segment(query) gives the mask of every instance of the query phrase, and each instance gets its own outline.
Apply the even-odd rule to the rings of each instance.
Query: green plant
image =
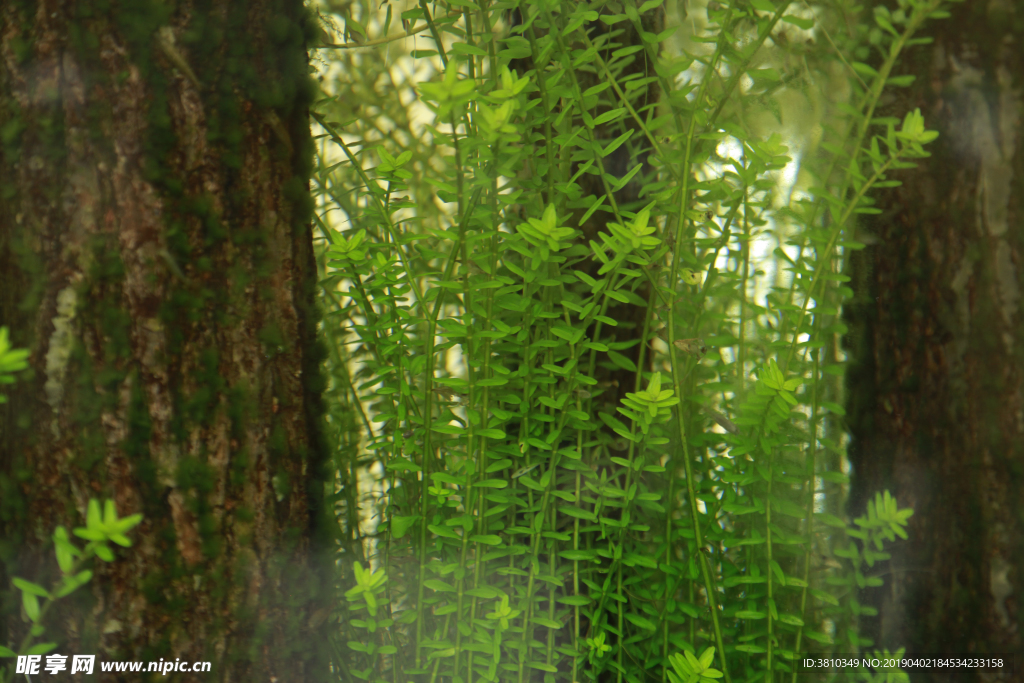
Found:
[[[27,368],[28,351],[23,349],[11,349],[7,327],[0,327],[0,384],[12,384],[15,380],[13,374]],[[7,403],[7,398],[4,394],[0,394],[0,403]]]
[[[891,172],[909,167],[934,137],[915,110],[899,121],[874,114],[882,89],[908,83],[891,72],[926,18],[943,16],[939,0],[901,0],[899,12],[879,9],[858,24],[862,9],[846,3],[799,4],[761,0],[706,3],[707,22],[682,46],[660,22],[661,3],[535,1],[515,3],[521,22],[509,21],[508,4],[423,2],[400,15],[409,34],[425,34],[410,55],[429,75],[416,82],[391,67],[401,48],[340,54],[343,75],[311,112],[320,132],[318,225],[328,335],[341,559],[350,610],[366,610],[370,618],[342,619],[337,658],[340,681],[701,680],[794,680],[797,652],[871,646],[859,633],[855,590],[878,579],[864,573],[909,514],[888,501],[851,526],[839,516],[847,481],[842,440],[842,302],[850,294],[843,260],[865,244],[854,239],[857,215],[873,213],[870,191],[898,185]],[[353,2],[335,16],[354,35],[386,34],[393,17]],[[795,102],[817,112],[817,136],[801,137],[782,126],[781,112]],[[827,51],[785,38],[783,29],[828,33]],[[777,181],[799,158],[801,173],[788,189]],[[850,560],[846,573],[815,559],[833,555]],[[409,102],[416,101],[427,122],[416,121]]]
[[[355,627],[366,629],[370,636],[365,643],[354,641],[347,643],[348,647],[357,652],[363,652],[372,657],[379,655],[394,655],[398,649],[393,645],[377,645],[370,642],[379,629],[389,629],[395,622],[389,618],[378,620],[379,599],[385,588],[384,583],[386,576],[383,570],[372,572],[363,569],[360,563],[356,562],[354,566],[356,585],[347,591],[345,596],[349,603],[349,610],[356,613],[365,609],[367,613],[366,618],[352,619],[350,623]],[[369,680],[372,668],[365,671],[351,671],[352,675],[361,680]]]
[[[668,673],[669,680],[673,683],[708,683],[722,677],[722,672],[710,667],[714,654],[714,647],[709,647],[701,655],[699,659],[687,650],[682,654],[676,653],[669,658],[672,668]]]
[[[72,533],[88,542],[81,550],[71,540],[64,526],[58,526],[53,535],[55,555],[62,575],[60,581],[49,590],[31,581],[16,577],[12,580],[15,587],[21,591],[24,617],[33,624],[16,651],[0,644],[0,657],[15,657],[19,655],[41,655],[50,652],[58,645],[54,642],[32,643],[45,633],[44,619],[53,604],[58,600],[69,595],[91,580],[93,572],[86,568],[94,555],[107,562],[114,562],[115,556],[109,545],[111,542],[126,548],[132,545],[126,534],[143,520],[141,513],[119,519],[113,500],[107,499],[104,504],[102,514],[99,502],[90,498],[87,509],[86,526],[75,528]],[[13,681],[14,675],[9,667],[0,677],[1,681]]]

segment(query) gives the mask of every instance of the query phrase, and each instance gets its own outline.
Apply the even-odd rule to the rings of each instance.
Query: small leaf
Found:
[[[40,643],[33,646],[26,651],[25,655],[40,655],[48,653],[57,647],[56,643],[51,642],[49,643]]]
[[[102,521],[99,502],[95,499],[90,499],[87,509],[86,521],[87,527],[90,531],[100,531],[102,526]]]
[[[73,530],[74,535],[89,541],[101,541],[105,539],[105,535],[101,532],[85,528],[77,528]]]
[[[687,284],[692,285],[700,285],[703,280],[703,275],[699,272],[695,272],[688,268],[683,268],[680,272],[682,280]]]
[[[108,539],[113,542],[123,547],[131,547],[132,543],[128,538],[123,535],[119,533],[108,533]]]
[[[42,587],[36,584],[17,577],[13,577],[12,581],[16,587],[25,592],[41,597],[48,598],[50,593]]]
[[[37,622],[40,615],[40,609],[37,596],[35,594],[27,592],[22,593],[24,607],[27,615],[32,622]]]
[[[793,16],[794,15],[787,15],[782,17],[782,21],[796,26],[801,29],[806,30],[813,28],[814,24],[814,19],[805,19]]]
[[[391,518],[390,522],[391,536],[396,539],[402,538],[413,524],[420,519],[420,515],[414,515],[410,516],[396,516]]]

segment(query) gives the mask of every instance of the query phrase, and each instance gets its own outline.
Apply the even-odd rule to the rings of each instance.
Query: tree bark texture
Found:
[[[897,70],[918,75],[913,87],[898,91],[879,113],[899,117],[919,106],[928,127],[941,133],[916,171],[900,171],[903,187],[876,193],[882,214],[861,224],[876,238],[874,245],[852,257],[855,299],[845,312],[851,328],[847,346],[853,363],[847,379],[853,484],[849,512],[859,516],[876,490],[890,489],[901,506],[913,507],[908,541],[896,543],[892,560],[874,571],[884,576],[885,587],[862,592],[861,601],[880,610],[877,617],[862,620],[863,633],[882,648],[906,647],[911,654],[1015,653],[1021,666],[1020,614],[1024,512],[1024,396],[1022,392],[1024,337],[1020,307],[1022,240],[1024,236],[1024,155],[1020,127],[1024,13],[1018,3],[998,0],[954,5],[953,18],[932,23],[924,31],[936,38],[932,45],[912,49]],[[963,670],[928,674],[931,681],[1021,680],[1007,675]]]
[[[58,575],[50,538],[56,526],[81,527],[89,498],[113,498],[121,516],[142,512],[145,521],[130,533],[135,544],[107,564],[97,560],[93,582],[56,604],[46,620],[47,636],[62,654],[97,654],[97,660],[212,661],[212,673],[170,675],[179,681],[326,681],[327,661],[319,636],[329,614],[331,589],[323,510],[325,466],[320,368],[308,181],[313,159],[307,109],[314,95],[305,44],[315,26],[298,0],[220,0],[216,2],[25,2],[0,2],[0,323],[11,328],[14,345],[30,349],[30,369],[11,387],[0,425],[0,585],[4,595],[0,642],[16,649],[27,629],[17,592],[8,591],[12,575],[50,586]]]

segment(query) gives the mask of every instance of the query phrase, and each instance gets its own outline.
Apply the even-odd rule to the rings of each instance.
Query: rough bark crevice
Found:
[[[325,453],[315,282],[307,180],[313,164],[307,112],[314,90],[306,68],[305,42],[313,26],[299,1],[177,5],[175,9],[143,3],[51,14],[43,8],[10,3],[0,8],[0,127],[4,139],[0,171],[0,273],[4,287],[0,324],[11,326],[15,342],[31,349],[31,370],[14,389],[3,418],[0,474],[4,572],[46,582],[54,577],[52,549],[45,544],[56,525],[81,526],[88,498],[114,498],[121,515],[142,512],[146,520],[134,533],[135,546],[111,564],[98,563],[94,582],[55,611],[47,627],[64,652],[96,652],[103,659],[212,659],[214,680],[310,680],[326,676],[324,648],[308,618],[331,592],[322,514]],[[14,595],[6,596],[0,641],[17,646],[25,630]],[[208,673],[180,680],[211,680]]]

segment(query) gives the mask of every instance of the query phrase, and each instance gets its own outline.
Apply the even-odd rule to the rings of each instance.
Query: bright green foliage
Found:
[[[898,12],[863,10],[847,2],[801,3],[771,0],[668,3],[665,28],[652,18],[663,2],[518,2],[522,21],[510,27],[507,4],[425,2],[400,14],[404,29],[417,36],[413,53],[386,38],[394,10],[352,2],[334,16],[346,35],[375,47],[332,55],[344,67],[311,112],[319,133],[318,216],[326,333],[331,342],[329,402],[336,452],[339,552],[349,612],[341,614],[336,664],[342,681],[704,681],[793,681],[796,653],[865,651],[856,591],[882,579],[869,574],[911,514],[884,495],[854,524],[841,517],[847,480],[842,428],[842,302],[852,294],[843,268],[862,214],[876,213],[869,193],[899,184],[888,174],[910,166],[934,137],[916,111],[902,122],[874,115],[882,90],[907,84],[891,72],[926,20],[945,4],[939,0],[900,0]],[[799,166],[794,186],[780,186],[779,178]]]
[[[668,673],[669,680],[673,683],[709,683],[723,676],[722,672],[710,667],[714,654],[714,647],[709,647],[701,655],[699,659],[687,650],[681,654],[677,653],[669,657],[672,668]]]
[[[15,380],[13,373],[26,369],[27,363],[28,351],[23,349],[11,349],[7,327],[0,327],[0,384],[12,384]],[[7,399],[6,395],[0,394],[0,403],[5,403]]]
[[[666,409],[679,403],[679,399],[673,396],[674,392],[672,389],[661,390],[661,374],[656,372],[652,374],[647,390],[636,393],[628,393],[623,401],[627,408],[617,407],[619,412],[640,425],[643,434],[647,435],[652,424],[660,417],[662,422],[667,421],[670,417],[671,411]]]
[[[384,589],[385,574],[382,569],[372,573],[363,569],[357,561],[354,566],[356,581],[356,586],[346,591],[346,598],[351,601],[356,600],[357,596],[361,596],[371,617],[376,616],[377,612],[377,595]],[[358,605],[351,608],[355,609],[363,607]],[[371,631],[376,629],[371,627]]]
[[[554,205],[548,205],[541,218],[529,218],[527,224],[520,224],[516,228],[519,233],[533,249],[520,244],[514,244],[514,248],[530,260],[530,270],[538,270],[541,265],[549,261],[552,252],[557,252],[566,248],[569,244],[565,241],[576,233],[573,229],[557,225],[557,219]]]
[[[374,634],[380,629],[390,629],[395,621],[390,618],[378,619],[379,599],[385,591],[386,574],[382,569],[374,572],[364,569],[357,561],[353,566],[357,584],[346,592],[345,597],[349,603],[348,608],[352,613],[357,613],[365,609],[368,616],[364,618],[353,618],[350,622],[354,628],[364,629],[370,634]],[[376,638],[371,635],[364,642],[350,641],[346,644],[352,651],[365,653],[371,657],[378,655],[394,655],[398,649],[392,644],[379,645]],[[356,669],[352,670],[348,673],[359,680],[370,680],[372,667],[363,671]]]
[[[328,251],[328,259],[341,261],[345,260],[360,261],[364,258],[366,253],[365,249],[359,249],[366,235],[366,230],[360,230],[359,232],[347,239],[343,239],[331,245]]]
[[[64,526],[58,526],[53,535],[55,554],[62,576],[59,582],[49,590],[33,582],[16,577],[12,579],[14,586],[21,591],[24,615],[33,625],[17,652],[0,644],[0,657],[14,657],[20,654],[25,655],[46,654],[58,646],[53,642],[31,643],[45,633],[44,618],[54,602],[70,594],[90,581],[93,575],[91,570],[83,568],[94,555],[106,562],[114,562],[114,554],[108,544],[112,542],[126,548],[132,545],[126,534],[142,521],[142,514],[136,514],[122,518],[118,517],[114,501],[109,499],[104,502],[102,514],[99,501],[91,498],[87,507],[86,526],[75,528],[73,534],[88,541],[84,548],[78,548],[71,540]],[[0,681],[14,680],[13,668],[9,666],[7,670],[0,670]]]

